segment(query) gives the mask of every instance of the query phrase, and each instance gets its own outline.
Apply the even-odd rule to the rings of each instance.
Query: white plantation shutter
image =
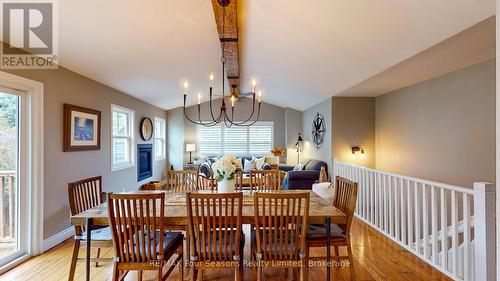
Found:
[[[222,132],[221,127],[219,124],[218,126],[208,127],[198,126],[198,139],[199,151],[201,155],[210,156],[217,156],[222,154]]]
[[[273,132],[273,125],[268,123],[269,124],[256,124],[250,127],[249,130],[250,139],[249,152],[250,155],[262,155],[269,154],[272,148],[273,142],[272,144]]]
[[[229,128],[224,128],[224,154],[247,155],[248,131],[247,127],[241,127],[233,126]]]
[[[202,156],[216,156],[229,154],[249,156],[258,156],[269,155],[273,145],[273,135],[274,133],[273,122],[258,122],[250,127],[242,126],[233,126],[229,128],[220,125],[212,127],[208,127],[198,126],[198,140],[199,154]]]

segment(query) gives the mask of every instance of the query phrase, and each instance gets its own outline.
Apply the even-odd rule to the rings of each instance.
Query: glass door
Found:
[[[20,192],[19,184],[20,148],[20,112],[22,100],[19,94],[12,90],[0,88],[0,266],[4,265],[15,259],[25,253],[23,245],[19,238],[19,230],[21,225],[19,220]]]

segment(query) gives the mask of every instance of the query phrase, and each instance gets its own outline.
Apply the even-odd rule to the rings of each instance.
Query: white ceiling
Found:
[[[240,36],[240,63],[242,91],[249,91],[251,77],[255,76],[264,92],[264,101],[302,110],[357,84],[463,30],[493,15],[495,11],[495,0],[472,1],[468,0],[420,0],[416,1],[386,0],[358,1],[332,0],[300,1],[281,0],[238,0]],[[171,109],[182,105],[182,82],[187,78],[191,84],[189,104],[196,102],[195,93],[201,91],[207,96],[208,76],[211,70],[220,78],[220,48],[210,0],[105,0],[59,0],[59,46],[60,64],[64,67],[163,108]]]

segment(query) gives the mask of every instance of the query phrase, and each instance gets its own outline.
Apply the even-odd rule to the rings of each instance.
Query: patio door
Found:
[[[21,206],[25,205],[22,195],[24,191],[24,181],[20,180],[23,171],[19,168],[25,166],[21,163],[22,155],[26,152],[25,144],[21,140],[23,128],[25,101],[21,92],[7,88],[0,88],[0,268],[26,254],[27,250],[27,244],[22,230],[28,229],[26,226],[25,214],[21,213]]]

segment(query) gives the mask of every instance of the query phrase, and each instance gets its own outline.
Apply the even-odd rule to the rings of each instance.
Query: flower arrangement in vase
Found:
[[[229,192],[234,192],[235,182],[235,175],[243,169],[240,161],[233,155],[228,155],[222,157],[216,161],[212,165],[212,169],[214,177],[218,184],[218,192],[222,193]]]
[[[271,152],[275,157],[281,157],[285,155],[285,149],[281,147],[276,147],[272,149]]]

